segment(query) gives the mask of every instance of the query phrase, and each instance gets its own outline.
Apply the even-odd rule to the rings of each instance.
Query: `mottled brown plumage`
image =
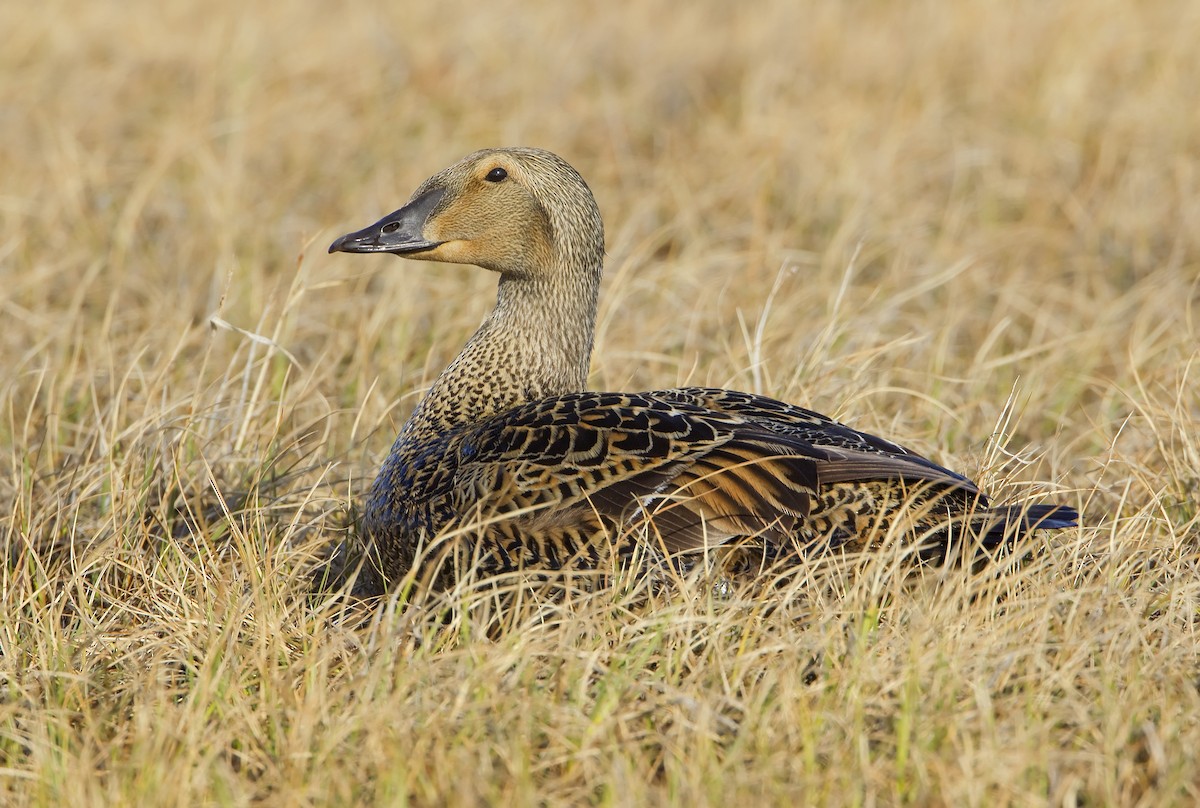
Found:
[[[602,220],[591,192],[577,171],[543,149],[512,148],[478,151],[422,183],[406,206],[369,227],[336,240],[329,252],[391,252],[415,259],[475,264],[500,274],[497,306],[443,373],[402,429],[370,492],[362,524],[372,546],[373,569],[365,571],[360,591],[378,590],[402,577],[422,557],[441,559],[433,574],[438,584],[447,585],[459,573],[445,551],[452,548],[488,573],[524,568],[604,569],[629,558],[655,560],[754,539],[766,560],[825,545],[864,548],[884,538],[896,522],[906,536],[936,550],[966,532],[990,546],[1034,527],[1066,527],[1077,517],[1069,506],[992,507],[973,482],[889,441],[851,429],[815,412],[759,396],[720,389],[689,388],[641,393],[585,392],[604,251]]]

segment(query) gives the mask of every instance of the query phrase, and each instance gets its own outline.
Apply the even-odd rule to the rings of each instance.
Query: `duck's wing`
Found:
[[[737,416],[765,430],[788,435],[826,450],[840,450],[848,456],[826,464],[822,469],[821,482],[829,483],[886,478],[945,480],[978,497],[981,504],[987,504],[973,481],[889,440],[844,425],[823,414],[764,396],[718,388],[689,387],[658,391],[648,394],[653,397]]]
[[[965,488],[961,479],[930,464],[912,463],[904,457],[817,444],[781,430],[772,430],[734,412],[723,412],[651,394],[580,393],[529,403],[462,431],[454,437],[454,511],[490,517],[515,516],[544,531],[571,530],[571,520],[599,516],[607,523],[621,526],[647,520],[668,551],[677,552],[718,544],[735,536],[762,534],[781,538],[810,513],[812,500],[822,484],[843,480],[897,478]]]
[[[1038,528],[1055,529],[1076,525],[1079,517],[1076,509],[1065,505],[1009,505],[993,506],[973,481],[889,440],[845,426],[820,413],[766,397],[725,389],[692,387],[661,391],[650,395],[741,417],[761,428],[799,438],[819,448],[844,455],[817,464],[819,483],[823,485],[848,482],[894,479],[906,482],[923,479],[944,491],[955,490],[961,503],[971,512],[974,529],[985,546],[991,547],[1008,538],[1023,535]]]

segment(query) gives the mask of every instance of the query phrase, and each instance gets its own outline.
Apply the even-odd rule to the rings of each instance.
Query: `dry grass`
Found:
[[[0,802],[19,804],[649,804],[1191,804],[1200,797],[1200,577],[1200,328],[1200,11],[1190,2],[761,3],[736,9],[723,3],[523,4],[479,4],[187,3],[9,3],[0,7],[0,268],[5,326],[0,333],[0,524],[7,552],[0,609]],[[592,386],[631,389],[700,381],[750,389],[820,408],[977,476],[1002,498],[1057,498],[1082,507],[1088,526],[1047,536],[1033,561],[972,577],[953,569],[913,576],[888,553],[849,564],[818,559],[775,590],[714,598],[700,584],[642,599],[636,581],[571,601],[496,613],[487,593],[466,593],[444,608],[380,609],[362,626],[310,591],[311,562],[342,537],[349,511],[406,413],[490,305],[494,279],[481,271],[324,254],[325,243],[397,206],[424,176],[480,145],[546,145],[575,163],[592,184],[608,220],[609,259]]]

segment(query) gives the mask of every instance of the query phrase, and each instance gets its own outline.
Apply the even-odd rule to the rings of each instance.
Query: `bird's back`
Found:
[[[538,400],[435,436],[398,441],[376,481],[366,512],[366,529],[388,547],[419,548],[446,532],[459,531],[485,573],[502,572],[522,567],[594,569],[637,554],[639,544],[649,547],[649,558],[704,551],[749,540],[761,545],[774,560],[818,548],[867,549],[886,540],[918,542],[926,554],[943,552],[955,538],[970,535],[990,546],[1039,526],[1059,526],[1074,520],[1074,511],[1061,506],[1040,512],[991,508],[985,495],[968,479],[884,439],[849,428],[822,415],[769,398],[717,389],[688,388],[641,393],[577,393]],[[414,560],[411,554],[384,559],[385,566],[407,570]]]

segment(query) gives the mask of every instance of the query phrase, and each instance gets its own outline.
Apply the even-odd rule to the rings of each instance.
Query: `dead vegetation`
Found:
[[[769,3],[499,6],[174,3],[152,10],[73,2],[0,8],[0,268],[5,329],[0,330],[0,528],[8,561],[0,572],[0,795],[13,804],[891,804],[1190,804],[1197,799],[1200,431],[1200,107],[1200,15],[1193,3]],[[1032,558],[972,576],[950,568],[915,573],[895,555],[815,560],[774,586],[721,591],[696,583],[653,592],[635,579],[563,600],[500,602],[489,588],[362,613],[312,589],[313,568],[347,532],[356,500],[408,411],[490,306],[494,279],[477,270],[325,256],[330,238],[396,207],[424,176],[477,147],[534,144],[560,152],[588,177],[607,219],[609,256],[591,385],[615,390],[702,383],[750,389],[821,409],[975,476],[1001,499],[1056,498],[1081,507],[1087,526],[1042,537]]]

